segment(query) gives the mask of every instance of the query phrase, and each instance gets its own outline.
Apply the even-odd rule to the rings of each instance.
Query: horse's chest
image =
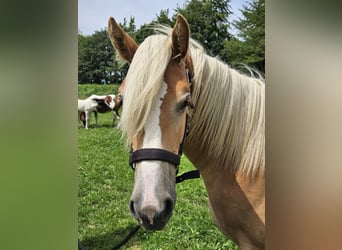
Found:
[[[214,220],[219,229],[223,233],[229,238],[237,242],[241,241],[241,238],[250,238],[256,241],[260,241],[258,239],[263,237],[264,231],[264,222],[256,212],[256,208],[254,203],[251,199],[250,194],[246,193],[244,188],[237,181],[235,177],[229,174],[221,174],[220,175],[208,177],[207,179],[203,176],[208,193],[210,209]]]
[[[227,224],[233,226],[236,224],[236,218],[241,216],[243,212],[243,207],[246,207],[246,204],[244,204],[243,196],[241,194],[241,190],[235,185],[231,185],[231,181],[225,181],[219,179],[210,185],[206,185],[208,193],[211,210],[215,220],[217,224]]]

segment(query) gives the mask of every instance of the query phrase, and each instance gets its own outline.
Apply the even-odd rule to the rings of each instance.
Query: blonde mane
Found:
[[[194,72],[192,100],[195,106],[190,125],[190,132],[186,143],[190,145],[194,142],[202,141],[201,148],[206,150],[211,157],[222,159],[221,164],[230,168],[234,171],[240,171],[247,174],[252,175],[260,171],[264,172],[265,161],[264,156],[265,140],[264,125],[264,80],[246,76],[231,68],[216,58],[208,56],[197,42],[191,39],[189,53],[193,61]],[[172,46],[170,37],[172,29],[164,26],[159,26],[157,30],[159,34],[148,37],[139,47],[130,66],[130,71],[126,78],[126,86],[124,94],[124,102],[121,120],[121,127],[129,142],[143,128],[152,106],[152,101],[162,84],[165,70],[171,58]]]
[[[194,87],[192,95],[192,100],[196,108],[191,121],[189,138],[187,139],[189,144],[198,139],[197,135],[201,136],[202,146],[209,154],[215,158],[222,159],[220,163],[225,166],[229,166],[234,172],[238,170],[248,175],[252,175],[260,171],[264,171],[264,147],[265,143],[264,128],[264,84],[263,80],[246,76],[231,68],[216,58],[211,57],[206,54],[200,49],[191,47],[191,56],[194,67]]]

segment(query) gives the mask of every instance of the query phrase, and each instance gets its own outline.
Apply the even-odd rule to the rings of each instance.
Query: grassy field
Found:
[[[131,216],[128,208],[129,200],[133,186],[133,172],[128,164],[128,152],[123,140],[119,129],[111,127],[112,113],[99,114],[99,126],[95,129],[93,116],[88,131],[79,126],[78,133],[79,187],[79,208],[78,212],[79,236],[86,250],[93,249],[110,249],[117,243],[122,240],[137,223]],[[146,232],[142,229],[121,249],[148,249],[152,250],[163,249],[237,249],[233,242],[227,240],[219,231],[214,224],[208,208],[207,194],[202,179],[186,181],[177,185],[177,200],[175,209],[172,217],[164,230],[155,232]],[[79,85],[79,98],[83,98],[93,94],[102,94],[117,93],[118,85]],[[183,156],[180,168],[180,173],[194,169],[190,162]]]

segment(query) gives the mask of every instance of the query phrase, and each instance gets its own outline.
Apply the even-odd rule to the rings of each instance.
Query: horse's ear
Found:
[[[108,21],[108,31],[111,42],[121,58],[125,60],[126,62],[131,63],[131,62],[136,51],[138,47],[138,46],[132,38],[119,26],[113,17],[110,17]]]
[[[179,58],[180,61],[180,59],[185,57],[187,53],[189,45],[190,31],[190,29],[188,23],[184,17],[180,14],[177,15],[177,16],[175,25],[172,32],[172,38],[173,54],[172,52],[173,57]]]

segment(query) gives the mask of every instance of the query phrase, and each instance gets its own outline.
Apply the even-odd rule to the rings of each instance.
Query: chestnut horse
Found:
[[[190,29],[186,19],[178,14],[174,28],[159,27],[157,34],[149,36],[139,47],[134,41],[110,16],[108,30],[112,43],[120,57],[130,64],[125,81],[124,100],[120,126],[132,147],[133,154],[154,151],[171,158],[178,155],[185,132],[188,112],[190,130],[184,144],[184,152],[188,158],[200,172],[208,193],[209,205],[214,221],[223,234],[237,243],[241,249],[265,249],[264,237],[265,233],[265,185],[264,128],[264,80],[241,74],[216,58],[208,56],[199,44],[190,39]],[[134,186],[130,202],[130,210],[132,214],[146,230],[162,230],[171,216],[176,202],[175,180],[178,164],[163,157],[156,159],[145,156],[132,163],[135,170]],[[194,108],[190,109],[193,103]]]

